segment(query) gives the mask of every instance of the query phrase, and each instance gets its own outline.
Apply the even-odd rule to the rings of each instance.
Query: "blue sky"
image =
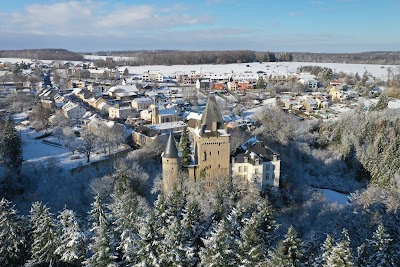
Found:
[[[400,0],[251,0],[247,1],[241,0],[153,1],[126,1],[86,0],[79,1],[31,0],[2,1],[0,9],[0,49],[49,48],[63,48],[75,51],[160,49],[195,50],[233,50],[246,49],[260,51],[349,52],[392,50],[400,51],[400,37],[398,33],[400,26]]]

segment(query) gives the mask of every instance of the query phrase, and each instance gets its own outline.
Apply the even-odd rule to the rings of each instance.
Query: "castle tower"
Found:
[[[172,191],[173,187],[177,185],[179,172],[181,171],[181,158],[178,152],[173,135],[170,133],[169,137],[162,156],[162,165],[163,187],[163,192],[167,194]]]
[[[194,131],[194,140],[195,160],[194,158],[195,166],[191,169],[189,169],[189,177],[196,179],[206,179],[206,188],[211,189],[215,186],[219,179],[228,179],[230,176],[230,135],[226,132],[220,111],[214,95],[210,94],[200,123]]]

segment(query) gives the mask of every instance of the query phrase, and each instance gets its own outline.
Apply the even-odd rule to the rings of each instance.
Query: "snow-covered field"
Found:
[[[191,71],[196,71],[199,73],[210,73],[210,72],[219,74],[235,72],[236,73],[241,73],[250,72],[255,73],[258,71],[262,71],[268,74],[275,74],[280,75],[285,74],[296,73],[299,66],[315,65],[332,68],[336,72],[342,71],[346,73],[352,73],[354,74],[358,72],[361,75],[366,71],[370,73],[375,77],[384,80],[387,78],[387,67],[396,68],[394,65],[388,65],[356,64],[326,63],[302,62],[270,62],[266,63],[253,63],[231,64],[222,64],[192,65],[177,65],[167,66],[163,65],[143,66],[127,66],[128,69],[131,74],[141,74],[146,71],[151,70],[159,70],[163,75],[172,76],[178,71],[188,73]]]
[[[131,74],[141,74],[146,71],[151,70],[157,70],[166,76],[173,76],[178,71],[188,73],[191,71],[195,71],[203,73],[213,73],[220,74],[233,72],[238,73],[253,72],[262,71],[268,74],[285,74],[296,73],[299,66],[315,65],[332,68],[336,72],[342,71],[346,73],[358,73],[361,75],[366,71],[373,75],[375,77],[383,80],[387,80],[387,68],[397,69],[397,66],[393,65],[358,64],[328,63],[300,62],[266,62],[264,63],[219,64],[187,65],[173,65],[169,66],[161,65],[128,66],[128,69]],[[33,61],[31,59],[11,58],[0,58],[0,62],[9,62],[14,63],[23,61],[28,63]],[[89,59],[106,58],[106,56],[85,55],[84,58]],[[116,60],[121,59],[133,59],[135,58],[123,57],[112,57]],[[51,63],[51,60],[41,60],[45,63]],[[71,61],[75,63],[81,63],[79,62]],[[119,68],[126,68],[124,66]]]
[[[90,60],[101,59],[106,60],[106,59],[111,57],[112,58],[116,61],[121,60],[133,60],[136,58],[134,57],[129,57],[113,56],[108,56],[92,55],[84,55],[84,58]]]

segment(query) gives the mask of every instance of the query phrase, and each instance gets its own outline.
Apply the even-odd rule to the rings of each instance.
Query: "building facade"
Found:
[[[210,94],[201,120],[193,131],[194,149],[194,164],[188,167],[189,177],[195,180],[201,179],[205,179],[206,183],[206,188],[213,189],[221,179],[229,179],[230,175],[230,136],[224,128],[224,124],[214,95]]]

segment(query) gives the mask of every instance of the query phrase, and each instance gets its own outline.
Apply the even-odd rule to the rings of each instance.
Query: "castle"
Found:
[[[224,128],[224,124],[214,95],[210,94],[201,120],[197,124],[191,133],[193,137],[194,142],[193,146],[194,150],[193,162],[187,167],[189,178],[194,180],[205,179],[206,183],[206,188],[211,189],[215,186],[219,179],[228,179],[230,176],[230,136]],[[178,152],[170,153],[170,151],[177,151],[175,143],[171,134],[162,156],[163,168],[163,183],[164,189],[170,188],[177,180],[172,176],[177,175],[176,169],[171,169],[171,161],[174,160],[174,168],[181,162]],[[172,160],[170,155],[174,156]]]
[[[280,183],[280,160],[279,155],[265,146],[254,138],[249,140],[239,148],[232,158],[232,165],[231,160],[230,134],[226,130],[215,96],[210,93],[205,109],[201,118],[191,132],[193,139],[193,162],[186,167],[188,172],[189,178],[195,181],[202,179],[206,181],[205,190],[211,190],[216,187],[218,183],[224,179],[229,179],[234,176],[242,178],[253,184],[257,188],[261,191],[273,186],[279,187]],[[172,134],[170,135],[162,157],[163,179],[163,188],[164,192],[169,192],[177,184],[178,176],[182,166],[181,159]]]

